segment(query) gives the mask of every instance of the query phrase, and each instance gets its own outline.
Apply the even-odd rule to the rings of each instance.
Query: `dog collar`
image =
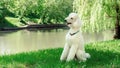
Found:
[[[74,33],[70,33],[71,37],[72,36],[78,33],[80,31],[78,31]]]

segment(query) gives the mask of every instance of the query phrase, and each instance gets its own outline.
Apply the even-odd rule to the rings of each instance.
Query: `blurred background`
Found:
[[[65,42],[65,34],[67,33],[68,29],[66,27],[64,20],[65,17],[68,16],[69,13],[74,12],[78,13],[79,16],[83,23],[82,29],[81,30],[83,33],[84,39],[86,44],[89,43],[101,41],[103,41],[115,39],[120,39],[120,23],[119,25],[120,17],[120,0],[1,0],[0,3],[0,55],[8,54],[12,54],[21,52],[25,52],[37,50],[41,49],[56,48],[63,47]],[[33,27],[32,28],[28,26],[35,26]],[[61,25],[65,25],[65,26],[59,26]],[[53,28],[55,27],[60,27],[58,28]],[[48,27],[49,24],[49,29]],[[42,29],[41,27],[42,25]]]

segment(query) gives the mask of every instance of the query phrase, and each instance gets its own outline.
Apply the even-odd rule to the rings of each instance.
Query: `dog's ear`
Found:
[[[78,21],[80,23],[80,27],[81,27],[83,23],[82,22],[79,18]]]
[[[76,14],[76,17],[79,18],[78,14]]]

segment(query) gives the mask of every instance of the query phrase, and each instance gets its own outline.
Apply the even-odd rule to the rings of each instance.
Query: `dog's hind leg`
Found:
[[[62,54],[60,58],[61,61],[66,60],[66,59],[68,55],[69,50],[70,48],[68,44],[66,43],[63,50]]]
[[[76,53],[76,55],[78,59],[78,60],[83,61],[83,62],[87,60],[86,53],[84,51],[80,50],[79,49]]]

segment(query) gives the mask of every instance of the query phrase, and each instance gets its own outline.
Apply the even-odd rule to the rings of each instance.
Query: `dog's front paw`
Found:
[[[68,57],[66,61],[68,62],[73,60],[73,58],[69,57]]]
[[[64,61],[65,60],[61,57],[60,56],[60,61]]]

